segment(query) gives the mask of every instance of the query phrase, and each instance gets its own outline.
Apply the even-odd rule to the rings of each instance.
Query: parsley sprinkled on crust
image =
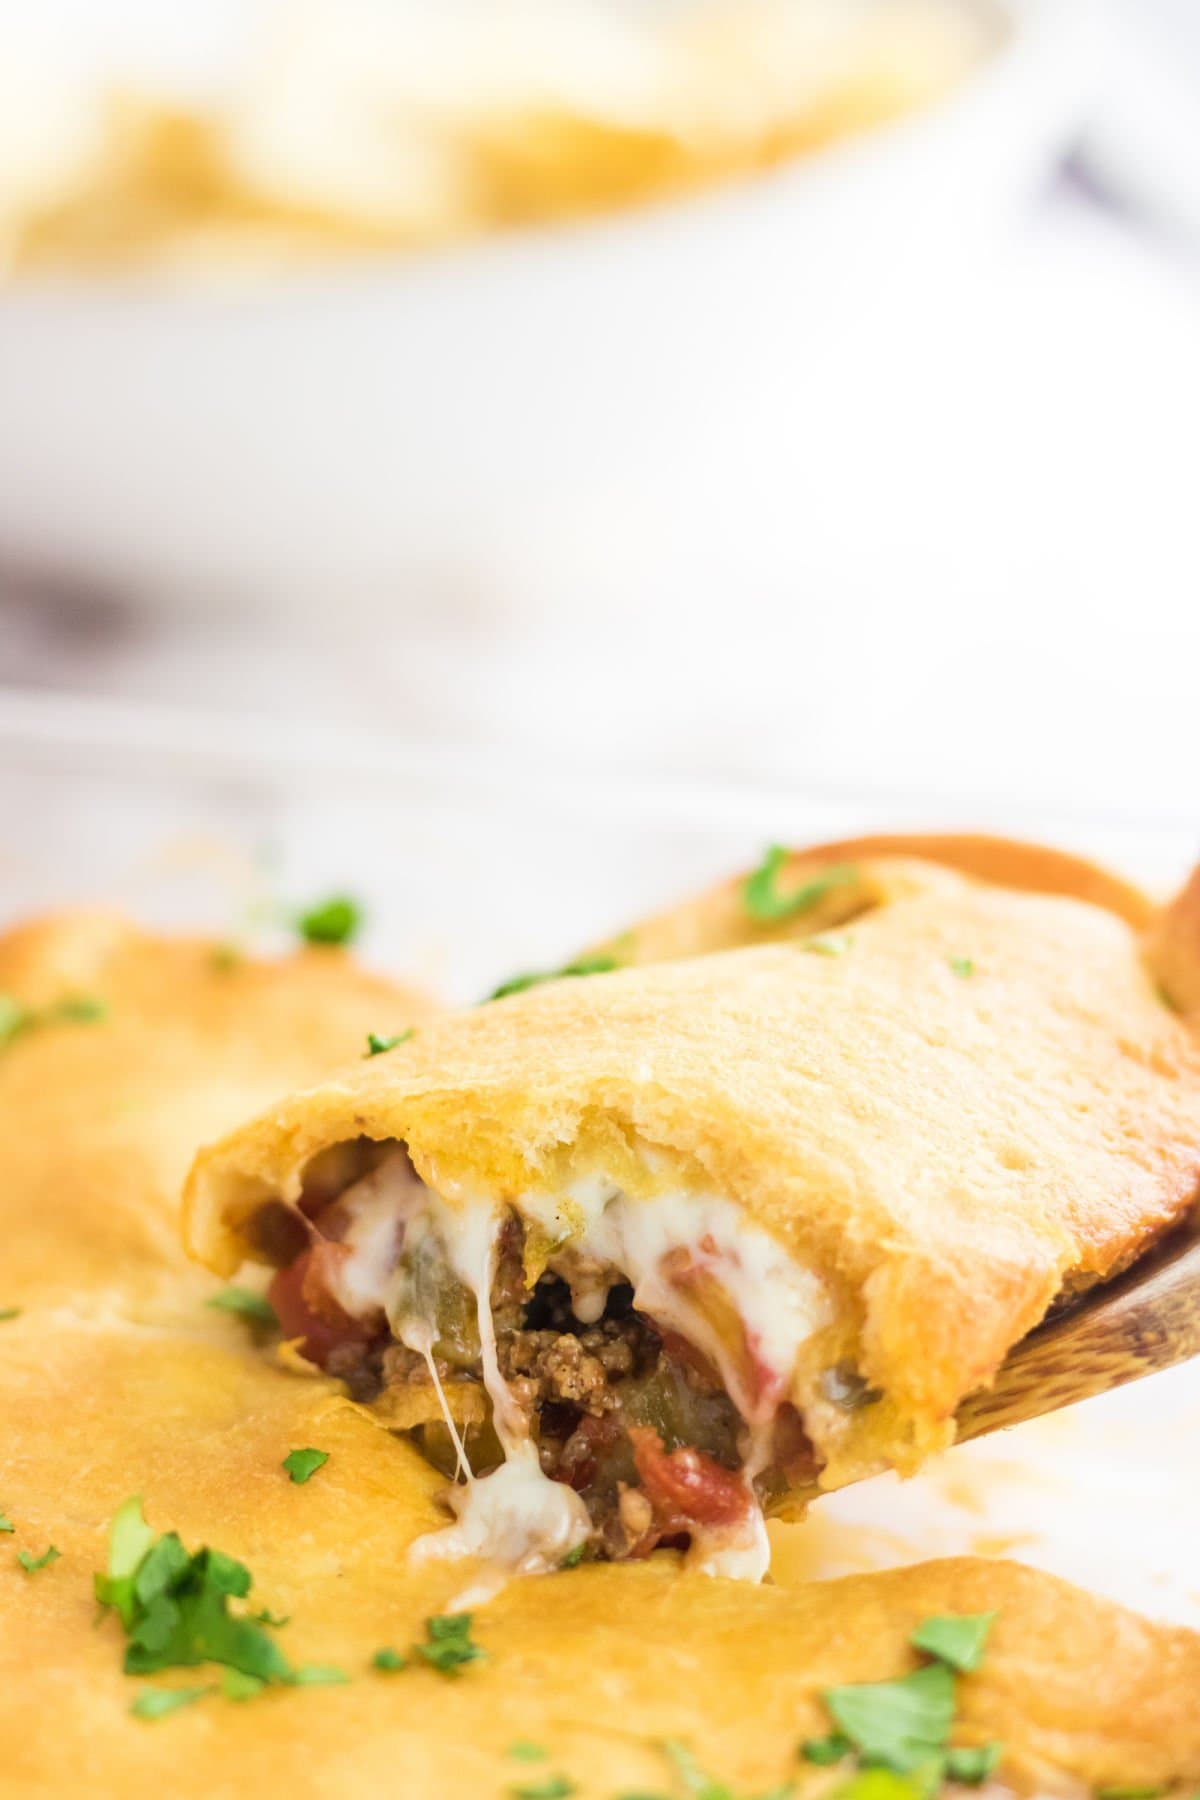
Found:
[[[278,1327],[278,1319],[272,1306],[262,1294],[238,1285],[229,1285],[207,1299],[205,1304],[213,1309],[239,1315],[255,1327],[274,1329]]]
[[[230,1607],[246,1597],[253,1583],[249,1570],[234,1558],[207,1547],[190,1554],[174,1531],[157,1537],[143,1517],[140,1498],[134,1497],[122,1504],[111,1524],[107,1571],[95,1576],[96,1599],[116,1614],[128,1640],[123,1665],[127,1674],[149,1674],[168,1668],[213,1662],[263,1683],[291,1681],[294,1673],[283,1653],[262,1626]]]
[[[505,1753],[507,1757],[513,1760],[525,1762],[534,1762],[546,1760],[549,1752],[540,1744],[527,1740],[517,1740],[509,1745]]]
[[[993,1611],[977,1615],[942,1615],[930,1617],[921,1623],[913,1633],[910,1640],[915,1648],[935,1657],[958,1672],[969,1672],[978,1668],[982,1662],[987,1638],[997,1614]]]
[[[905,1800],[894,1784],[900,1777],[919,1795],[933,1792],[944,1778],[978,1786],[997,1768],[1003,1753],[1002,1745],[956,1746],[948,1743],[956,1716],[958,1674],[979,1668],[995,1613],[973,1615],[936,1615],[921,1622],[911,1634],[912,1645],[935,1659],[907,1676],[887,1681],[842,1686],[825,1690],[821,1696],[838,1730],[828,1738],[808,1741],[800,1751],[811,1763],[831,1763],[852,1750],[865,1766],[846,1787],[837,1789],[838,1800]],[[885,1773],[891,1776],[892,1786],[869,1785],[869,1777]]]
[[[746,878],[741,892],[744,910],[755,923],[767,925],[785,922],[810,911],[831,892],[840,887],[855,884],[859,878],[858,870],[851,865],[836,865],[825,870],[801,886],[788,893],[780,893],[777,880],[790,855],[786,847],[777,844],[769,847],[760,866]]]
[[[134,1700],[129,1709],[133,1716],[148,1720],[158,1720],[194,1702],[212,1691],[208,1685],[176,1688],[147,1688]]]
[[[52,1543],[41,1556],[35,1558],[29,1551],[22,1550],[17,1553],[17,1561],[26,1574],[32,1574],[48,1566],[61,1557],[61,1553]]]
[[[823,1738],[806,1740],[801,1744],[800,1753],[804,1759],[818,1766],[829,1766],[843,1759],[850,1753],[852,1746],[847,1738],[839,1733],[833,1733]]]
[[[14,1306],[0,1308],[0,1322],[6,1322],[15,1319],[21,1315],[22,1309]]]
[[[15,1525],[7,1515],[0,1511],[0,1532],[7,1533],[11,1533],[15,1532]]]
[[[471,1613],[430,1616],[426,1621],[426,1642],[414,1646],[414,1652],[441,1673],[454,1676],[467,1664],[486,1659],[486,1652],[471,1640],[473,1617]]]
[[[510,1786],[508,1791],[513,1800],[566,1800],[577,1791],[575,1783],[565,1775],[555,1774],[533,1782]]]
[[[291,1451],[283,1460],[282,1465],[293,1483],[300,1485],[307,1483],[311,1478],[329,1459],[329,1453],[312,1447],[307,1447]]]
[[[953,973],[960,978],[965,979],[971,978],[975,972],[975,964],[971,958],[962,956],[948,958],[949,966]]]
[[[390,1673],[405,1669],[409,1666],[408,1660],[391,1646],[381,1648],[376,1651],[372,1659],[372,1667],[381,1672]]]
[[[363,1057],[367,1059],[388,1052],[411,1039],[415,1033],[415,1027],[411,1027],[401,1033],[391,1036],[382,1036],[372,1032],[367,1035],[367,1049]]]
[[[333,896],[299,913],[295,919],[296,929],[307,944],[344,947],[352,943],[360,933],[364,922],[364,915],[360,904],[345,894]]]
[[[83,995],[68,996],[41,1009],[31,1009],[7,994],[0,994],[0,1047],[27,1031],[57,1023],[94,1023],[107,1018],[109,1009],[107,1002],[97,996]]]
[[[485,1003],[505,998],[545,983],[566,978],[579,978],[613,971],[621,966],[617,958],[610,954],[596,954],[580,958],[559,968],[547,971],[525,973],[509,978],[485,997]]]
[[[801,950],[814,954],[832,958],[845,954],[852,947],[853,937],[850,933],[838,934],[817,934],[802,940],[798,946]]]

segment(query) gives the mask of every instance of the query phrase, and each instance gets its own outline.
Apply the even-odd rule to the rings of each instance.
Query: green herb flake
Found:
[[[12,996],[5,993],[0,993],[0,1045],[8,1043],[32,1022],[33,1016],[29,1010]]]
[[[127,1674],[150,1674],[171,1667],[218,1663],[265,1682],[286,1680],[292,1674],[286,1658],[261,1625],[229,1611],[229,1600],[246,1598],[253,1582],[249,1570],[236,1559],[208,1547],[190,1554],[174,1531],[157,1538],[144,1519],[139,1498],[125,1501],[111,1525],[107,1573],[95,1576],[96,1599],[117,1612],[128,1640],[123,1665]]]
[[[214,972],[225,974],[235,971],[245,959],[244,953],[238,945],[230,942],[215,944],[211,949],[209,961]]]
[[[1096,1800],[1157,1800],[1169,1791],[1162,1785],[1134,1785],[1105,1786],[1095,1790]]]
[[[861,1769],[850,1780],[834,1789],[828,1800],[930,1800],[941,1786],[942,1772],[940,1763],[934,1763],[906,1777],[884,1768]]]
[[[969,979],[975,974],[975,965],[973,959],[963,956],[956,956],[948,959],[948,964],[952,972],[961,979]]]
[[[502,999],[545,983],[568,978],[580,978],[616,970],[622,965],[615,956],[604,952],[579,958],[559,968],[547,971],[526,973],[508,979],[486,996],[486,1002]]]
[[[364,920],[363,911],[358,902],[346,895],[335,895],[298,914],[295,921],[296,928],[306,943],[313,945],[344,947],[352,943],[361,931]]]
[[[283,1678],[292,1685],[303,1686],[346,1685],[351,1680],[346,1671],[337,1666],[313,1664],[300,1666]]]
[[[372,1659],[372,1667],[378,1671],[386,1673],[391,1673],[406,1669],[408,1665],[408,1659],[402,1655],[394,1647],[383,1647],[376,1651]]]
[[[945,1760],[945,1771],[947,1778],[968,1785],[979,1785],[991,1775],[999,1764],[1003,1755],[1003,1745],[998,1742],[992,1742],[981,1746],[952,1746],[947,1749]]]
[[[382,1036],[370,1031],[367,1036],[367,1049],[363,1056],[365,1060],[388,1052],[411,1039],[415,1033],[415,1027],[411,1027],[401,1033],[391,1036]]]
[[[565,1554],[558,1564],[559,1571],[575,1568],[583,1561],[588,1549],[587,1542],[581,1542]]]
[[[444,1675],[456,1676],[461,1668],[473,1662],[486,1659],[486,1652],[471,1640],[473,1617],[471,1613],[430,1616],[426,1621],[426,1642],[415,1646],[413,1651]]]
[[[944,1751],[955,1712],[955,1675],[945,1662],[936,1662],[896,1680],[830,1688],[821,1695],[840,1731],[864,1760],[902,1774],[910,1774]]]
[[[14,1523],[4,1513],[0,1512],[0,1533],[12,1533],[16,1530]]]
[[[959,1672],[972,1672],[981,1665],[988,1636],[997,1614],[993,1611],[977,1615],[938,1615],[925,1619],[912,1634],[910,1641],[914,1647],[934,1657]]]
[[[130,1713],[137,1718],[148,1720],[157,1720],[193,1703],[211,1691],[206,1685],[174,1688],[147,1688],[134,1700],[129,1709]]]
[[[524,1762],[536,1762],[546,1760],[549,1754],[543,1745],[527,1740],[517,1740],[509,1745],[505,1753],[512,1760]]]
[[[565,1775],[555,1774],[534,1782],[511,1786],[508,1791],[513,1800],[566,1800],[577,1791],[575,1783]]]
[[[852,947],[853,935],[846,933],[840,934],[826,933],[816,934],[800,941],[799,948],[809,953],[831,958],[839,957],[844,954]]]
[[[24,1572],[31,1575],[50,1565],[61,1557],[61,1553],[52,1543],[41,1556],[35,1558],[29,1551],[22,1550],[17,1553],[17,1560]]]
[[[0,1308],[0,1322],[8,1322],[21,1316],[22,1309],[14,1306]]]
[[[253,1326],[273,1329],[278,1327],[278,1318],[269,1301],[262,1294],[238,1285],[229,1285],[207,1299],[205,1303],[208,1307],[240,1316]]]
[[[49,1017],[63,1021],[85,1023],[98,1022],[108,1017],[109,1011],[108,1003],[97,996],[79,995],[66,998],[52,1008]]]
[[[291,1451],[283,1460],[282,1466],[294,1484],[303,1485],[329,1460],[329,1453],[312,1447],[307,1447]]]
[[[290,1623],[290,1615],[274,1615],[269,1609],[262,1609],[258,1611],[251,1612],[246,1615],[252,1622],[276,1629],[282,1628]]]
[[[839,1733],[834,1733],[822,1738],[805,1740],[800,1747],[800,1754],[806,1761],[819,1766],[828,1766],[843,1760],[850,1752],[852,1747],[848,1739]]]
[[[221,1689],[224,1696],[235,1703],[245,1702],[258,1696],[267,1685],[263,1677],[248,1674],[234,1667],[227,1667],[222,1670]]]
[[[833,865],[790,893],[779,892],[778,879],[791,854],[783,845],[772,845],[767,850],[760,866],[747,877],[741,890],[744,910],[755,923],[767,925],[785,922],[812,910],[830,893],[840,887],[857,884],[859,871],[851,865]]]

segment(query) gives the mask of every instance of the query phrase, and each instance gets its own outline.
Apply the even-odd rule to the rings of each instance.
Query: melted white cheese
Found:
[[[787,1396],[800,1347],[832,1317],[832,1304],[823,1283],[724,1198],[681,1190],[638,1201],[602,1177],[577,1182],[560,1198],[526,1194],[516,1209],[570,1249],[617,1269],[633,1284],[636,1307],[693,1344],[715,1365],[749,1429],[750,1447],[744,1471],[749,1509],[741,1525],[694,1533],[688,1564],[710,1574],[758,1582],[766,1572],[769,1556],[765,1525],[752,1483],[769,1461],[773,1415]],[[506,1463],[486,1478],[474,1478],[435,1377],[430,1333],[408,1319],[396,1327],[402,1340],[427,1358],[466,1482],[450,1492],[457,1523],[418,1541],[412,1553],[418,1561],[472,1556],[496,1565],[478,1593],[493,1593],[504,1574],[548,1572],[590,1535],[590,1519],[580,1495],[542,1472],[526,1418],[500,1372],[490,1300],[500,1211],[491,1200],[460,1197],[453,1207],[415,1180],[407,1157],[399,1151],[341,1198],[352,1219],[343,1239],[352,1251],[338,1270],[338,1297],[352,1314],[382,1308],[391,1318],[402,1223],[418,1212],[443,1241],[451,1268],[476,1299],[482,1373]],[[701,1304],[706,1284],[719,1287],[740,1319],[744,1341],[731,1344]],[[586,1323],[602,1316],[607,1289],[601,1277],[572,1290],[576,1316]]]

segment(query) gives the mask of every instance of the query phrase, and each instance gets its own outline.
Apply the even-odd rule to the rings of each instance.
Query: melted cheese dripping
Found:
[[[490,1298],[499,1218],[492,1210],[476,1204],[456,1214],[447,1209],[443,1227],[451,1264],[459,1278],[475,1294],[481,1350],[481,1375],[493,1407],[493,1424],[505,1454],[505,1464],[486,1477],[470,1479],[465,1488],[452,1490],[450,1500],[457,1515],[456,1524],[418,1540],[410,1553],[415,1561],[480,1557],[495,1565],[493,1573],[467,1597],[475,1604],[496,1591],[508,1574],[548,1573],[591,1534],[591,1521],[583,1500],[570,1488],[549,1478],[542,1470],[525,1416],[517,1406],[500,1371]],[[467,1604],[460,1595],[452,1607]]]
[[[621,1269],[632,1283],[637,1308],[694,1344],[713,1363],[747,1425],[751,1442],[743,1471],[748,1503],[746,1519],[734,1527],[694,1530],[688,1564],[709,1574],[759,1582],[768,1569],[769,1547],[754,1481],[770,1461],[774,1412],[788,1392],[800,1345],[833,1316],[825,1285],[725,1199],[682,1191],[636,1201],[603,1177],[577,1182],[561,1199],[529,1194],[517,1201],[520,1213],[603,1268]],[[435,1370],[432,1329],[422,1320],[393,1324],[401,1340],[424,1357],[456,1451],[462,1485],[450,1492],[456,1523],[417,1541],[411,1554],[418,1561],[477,1556],[492,1566],[482,1582],[455,1606],[488,1597],[510,1573],[546,1572],[590,1536],[591,1520],[578,1493],[543,1474],[528,1423],[500,1371],[490,1298],[501,1215],[490,1201],[470,1198],[453,1207],[417,1181],[405,1154],[399,1151],[341,1198],[352,1218],[344,1238],[352,1253],[339,1270],[339,1298],[351,1313],[387,1306],[399,1252],[398,1221],[422,1212],[445,1245],[448,1261],[475,1300],[481,1351],[481,1372],[506,1462],[489,1476],[475,1478]],[[682,1250],[691,1268],[713,1276],[743,1323],[744,1343],[733,1345],[683,1282],[670,1278],[666,1259]],[[593,1276],[572,1289],[575,1314],[585,1325],[601,1317],[608,1292],[603,1277]]]

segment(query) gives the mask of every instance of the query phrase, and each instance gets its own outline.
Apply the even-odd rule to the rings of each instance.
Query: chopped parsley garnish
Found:
[[[535,1762],[547,1759],[548,1753],[544,1746],[527,1740],[517,1740],[509,1745],[505,1753],[507,1757],[513,1760],[525,1762]]]
[[[828,1766],[840,1761],[850,1753],[852,1746],[847,1738],[839,1733],[833,1733],[823,1738],[806,1740],[801,1744],[800,1753],[805,1760],[819,1766]]]
[[[810,953],[832,958],[841,956],[849,950],[853,942],[853,935],[846,933],[840,934],[826,933],[816,934],[800,941],[799,948]]]
[[[387,1052],[410,1040],[414,1035],[416,1027],[411,1027],[401,1033],[391,1036],[381,1036],[373,1032],[368,1033],[367,1038],[368,1048],[364,1054],[365,1060]]]
[[[830,1688],[822,1696],[840,1731],[864,1760],[906,1775],[943,1752],[955,1715],[955,1680],[952,1668],[939,1662],[924,1667],[907,1676],[889,1681]]]
[[[329,1459],[329,1453],[312,1447],[307,1447],[291,1451],[284,1459],[281,1466],[286,1470],[292,1482],[299,1485],[305,1484]]]
[[[52,1543],[41,1556],[36,1558],[28,1551],[22,1550],[17,1553],[17,1560],[23,1570],[28,1574],[32,1574],[46,1567],[60,1558],[61,1553]]]
[[[778,924],[802,915],[813,908],[831,892],[839,887],[855,884],[859,878],[857,869],[849,865],[834,865],[789,893],[779,892],[778,878],[791,853],[782,845],[772,845],[768,849],[760,866],[747,877],[742,888],[743,905],[750,918],[757,924]]]
[[[9,1043],[21,1033],[39,1027],[61,1022],[96,1022],[108,1016],[108,1003],[98,997],[86,995],[68,996],[39,1010],[27,1007],[8,994],[0,994],[0,1046]]]
[[[486,1657],[486,1652],[471,1640],[473,1614],[467,1613],[431,1616],[426,1621],[426,1642],[414,1646],[414,1652],[442,1674],[456,1675],[462,1667]]]
[[[96,1022],[107,1017],[109,1010],[107,1002],[96,996],[83,995],[66,998],[53,1009],[50,1016],[64,1021],[81,1022]]]
[[[978,1786],[998,1766],[1004,1750],[998,1742],[980,1746],[953,1746],[948,1741],[955,1719],[958,1673],[976,1670],[981,1664],[995,1612],[976,1615],[936,1615],[921,1621],[910,1637],[915,1648],[936,1659],[906,1676],[887,1681],[842,1686],[824,1690],[822,1697],[839,1731],[828,1738],[808,1741],[800,1751],[810,1762],[831,1762],[853,1749],[862,1765],[850,1784],[837,1790],[837,1800],[903,1800],[906,1788],[869,1782],[870,1777],[889,1775],[892,1784],[902,1777],[908,1791],[919,1796],[933,1792],[944,1778]]]
[[[392,1647],[384,1647],[376,1651],[372,1659],[372,1667],[381,1672],[395,1672],[405,1669],[409,1666],[407,1659]]]
[[[934,1657],[959,1672],[975,1671],[982,1662],[987,1638],[997,1614],[993,1611],[977,1615],[945,1615],[926,1618],[913,1633],[910,1640],[914,1647]]]
[[[175,1688],[147,1688],[134,1701],[128,1709],[133,1716],[149,1720],[156,1720],[196,1701],[211,1691],[207,1685]]]
[[[560,1561],[557,1567],[561,1570],[575,1568],[582,1562],[588,1550],[587,1542],[581,1542],[568,1551]]]
[[[534,1782],[511,1786],[508,1791],[513,1800],[568,1800],[576,1791],[576,1784],[565,1775],[555,1774]]]
[[[247,1617],[253,1622],[278,1629],[283,1627],[290,1623],[290,1615],[273,1615],[268,1608],[259,1611],[248,1613]]]
[[[21,1031],[29,1022],[32,1016],[27,1009],[12,996],[5,993],[0,993],[0,1044],[7,1043]]]
[[[948,1778],[966,1785],[980,1785],[997,1768],[1003,1753],[1003,1746],[996,1741],[980,1746],[952,1746],[947,1750],[945,1760],[945,1773]]]
[[[14,1306],[0,1308],[0,1322],[5,1322],[13,1320],[21,1315],[22,1309]]]
[[[265,1683],[289,1681],[294,1674],[285,1656],[261,1625],[230,1610],[231,1601],[246,1598],[253,1582],[249,1570],[234,1558],[206,1547],[189,1554],[176,1532],[157,1537],[143,1517],[139,1498],[126,1500],[111,1525],[107,1573],[95,1575],[96,1599],[116,1612],[128,1639],[123,1665],[127,1674],[150,1674],[166,1668],[214,1662]]]
[[[275,1328],[279,1325],[277,1316],[269,1301],[262,1294],[238,1285],[229,1285],[207,1299],[206,1305],[214,1309],[239,1315],[256,1327]]]
[[[352,943],[362,929],[364,918],[362,908],[354,899],[345,895],[335,895],[297,915],[295,922],[297,929],[306,943],[316,945],[344,947]]]
[[[238,968],[244,960],[244,953],[236,943],[224,942],[213,946],[210,955],[211,966],[218,973],[229,973]]]
[[[0,1512],[0,1532],[7,1533],[11,1533],[15,1532],[15,1525],[4,1513]]]
[[[834,1790],[828,1800],[929,1800],[941,1785],[942,1771],[936,1764],[908,1776],[902,1776],[883,1768],[869,1768],[858,1771],[851,1779]]]
[[[695,1800],[740,1800],[727,1784],[711,1777],[701,1769],[688,1747],[678,1740],[665,1740],[662,1745],[662,1750],[669,1760],[684,1791]],[[744,1800],[788,1800],[794,1791],[794,1784],[787,1781],[756,1797],[746,1796]],[[634,1796],[626,1796],[624,1800],[634,1800]],[[641,1800],[651,1800],[648,1795]]]
[[[222,1670],[221,1689],[224,1696],[234,1702],[244,1702],[258,1696],[267,1684],[262,1677],[247,1674],[234,1667],[227,1667]]]
[[[955,975],[964,979],[972,977],[975,972],[975,965],[973,959],[963,956],[956,956],[948,959],[950,968]]]
[[[346,1685],[350,1678],[346,1672],[336,1665],[301,1665],[284,1678],[292,1685]]]
[[[1160,1785],[1123,1785],[1102,1787],[1095,1790],[1096,1800],[1156,1800],[1167,1792],[1165,1786]]]
[[[486,997],[486,1001],[498,1000],[548,982],[568,978],[577,978],[613,971],[621,966],[617,958],[607,953],[582,957],[554,970],[521,974],[511,978],[501,984]]]

